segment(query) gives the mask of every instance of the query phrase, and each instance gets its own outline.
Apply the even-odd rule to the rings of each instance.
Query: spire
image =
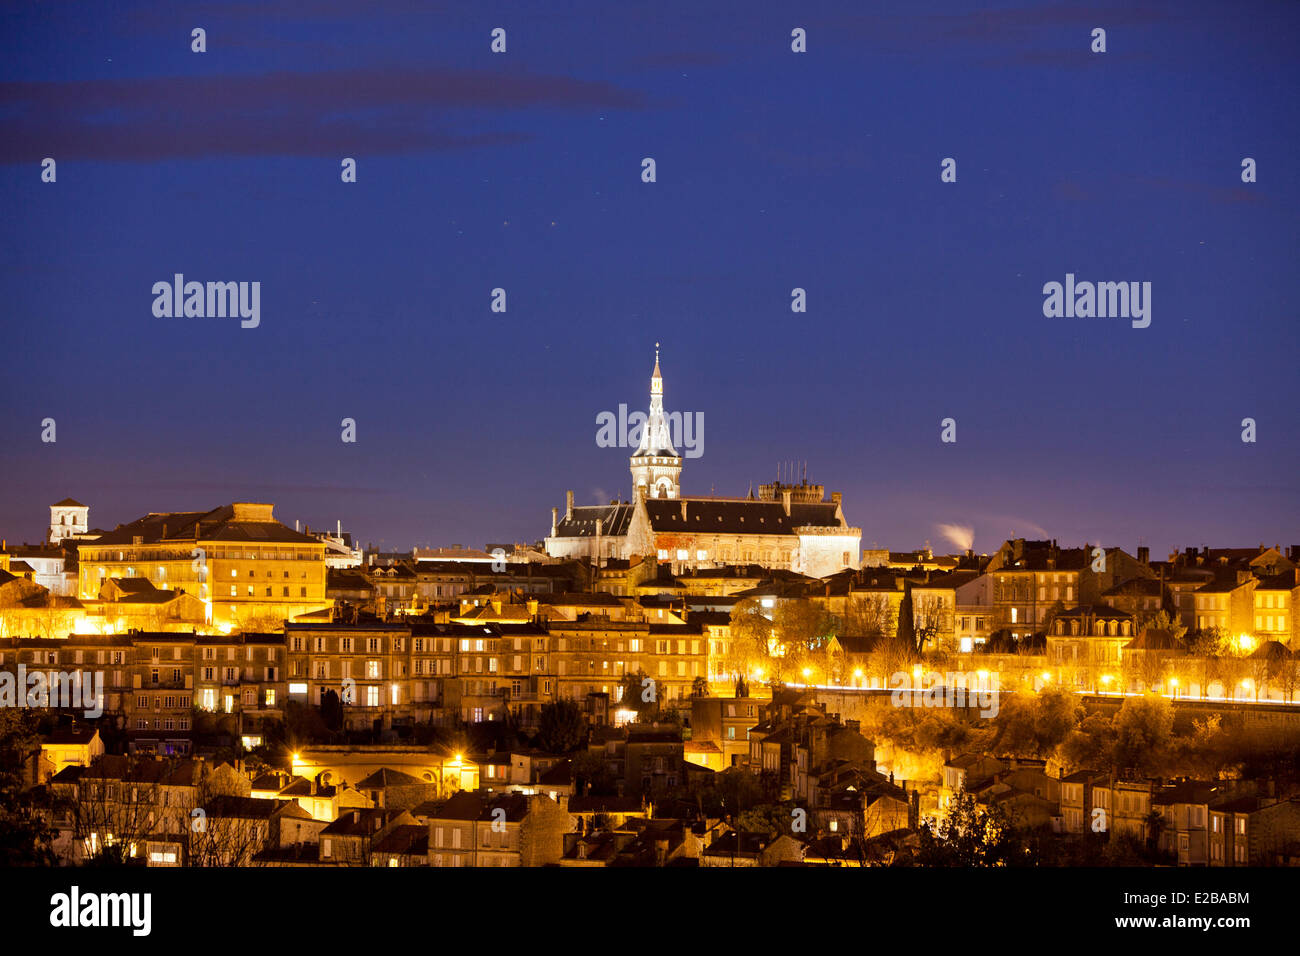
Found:
[[[668,456],[677,457],[677,453],[671,444],[669,427],[663,408],[663,383],[659,365],[658,344],[656,342],[656,359],[651,381],[650,406],[646,422],[642,429],[641,438],[635,456]]]
[[[663,401],[663,383],[659,360],[659,343],[655,342],[655,363],[651,380],[649,409],[642,426],[638,444],[631,459],[634,488],[642,489],[647,498],[676,498],[679,494],[680,457],[673,446],[670,434],[670,416],[665,415]]]

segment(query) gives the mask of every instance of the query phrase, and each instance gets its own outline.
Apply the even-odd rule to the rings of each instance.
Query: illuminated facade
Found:
[[[660,370],[657,348],[655,365],[652,373],[650,407],[637,450],[631,458],[634,496],[649,498],[678,498],[680,494],[681,459],[672,445],[670,431],[663,410],[663,382]]]
[[[50,507],[50,526],[47,537],[50,544],[56,545],[66,538],[75,539],[88,533],[88,507],[72,498],[66,498]]]
[[[205,603],[206,622],[221,628],[251,626],[269,629],[296,616],[332,606],[326,595],[325,544],[317,538],[294,531],[274,519],[272,504],[238,502],[206,512],[152,513],[109,532],[80,548],[79,597],[96,600],[108,579],[145,577],[159,590],[185,590]]]
[[[595,562],[653,556],[679,573],[693,569],[752,563],[820,577],[858,566],[862,529],[849,526],[843,515],[840,493],[833,493],[826,502],[824,486],[806,483],[762,485],[758,497],[682,496],[680,488],[681,460],[671,442],[663,405],[663,384],[657,352],[650,393],[650,410],[635,454],[630,459],[634,501],[595,506],[576,506],[569,491],[563,516],[553,508],[551,532],[544,542],[548,556],[589,559]]]

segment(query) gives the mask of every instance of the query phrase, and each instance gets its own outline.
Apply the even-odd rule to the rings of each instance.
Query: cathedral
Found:
[[[548,555],[564,558],[588,558],[595,562],[651,555],[677,573],[690,569],[752,564],[820,577],[859,566],[861,529],[849,526],[843,516],[841,495],[834,492],[826,502],[824,487],[802,481],[798,484],[777,482],[760,486],[758,497],[682,496],[681,487],[682,458],[674,448],[663,404],[663,383],[657,350],[650,388],[650,408],[637,448],[630,459],[633,495],[631,502],[619,501],[597,506],[575,506],[573,491],[568,491],[565,509],[553,508],[550,534],[544,541]]]

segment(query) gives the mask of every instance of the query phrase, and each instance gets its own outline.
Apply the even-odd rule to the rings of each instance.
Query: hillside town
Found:
[[[8,863],[168,866],[1275,866],[1300,864],[1299,546],[1189,547],[1155,558],[1147,546],[1007,538],[993,552],[863,549],[842,501],[792,463],[742,498],[683,496],[656,354],[648,415],[630,462],[633,500],[552,509],[549,535],[536,542],[379,551],[342,528],[281,523],[272,503],[236,501],[204,511],[153,512],[111,529],[94,528],[88,505],[69,497],[52,504],[44,542],[0,545],[0,805]]]

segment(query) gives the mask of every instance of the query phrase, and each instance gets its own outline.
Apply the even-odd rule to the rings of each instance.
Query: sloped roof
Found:
[[[574,508],[571,517],[562,515],[557,523],[555,537],[594,537],[596,533],[596,521],[601,520],[601,536],[622,536],[627,534],[635,507],[632,503],[620,503],[598,506],[579,506]]]
[[[652,528],[656,533],[687,532],[730,534],[796,534],[795,529],[802,526],[843,527],[843,523],[836,519],[837,504],[833,503],[792,503],[790,514],[786,514],[783,503],[778,501],[684,497],[676,499],[647,499],[645,505]]]
[[[151,513],[106,533],[96,541],[94,545],[131,544],[139,536],[146,545],[171,541],[205,540],[214,541],[312,544],[325,548],[321,541],[313,536],[294,531],[272,517],[272,506],[252,503],[233,503],[204,512]]]
[[[394,786],[409,786],[424,783],[420,779],[400,771],[385,767],[381,767],[355,785],[357,790],[383,789]]]

